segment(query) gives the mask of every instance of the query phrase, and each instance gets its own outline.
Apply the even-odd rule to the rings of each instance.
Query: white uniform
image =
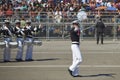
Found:
[[[72,74],[75,76],[79,75],[79,65],[82,61],[82,57],[81,54],[79,47],[80,46],[76,44],[72,44],[71,47],[73,59],[73,61],[72,65],[68,68],[72,71],[74,72]]]

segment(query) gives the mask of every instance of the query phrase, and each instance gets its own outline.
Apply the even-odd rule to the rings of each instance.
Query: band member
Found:
[[[9,20],[5,20],[4,24],[5,23],[2,27],[1,26],[0,33],[2,33],[4,40],[4,41],[6,45],[5,47],[3,57],[4,55],[4,62],[10,62],[11,48],[10,50],[9,42],[13,41],[12,40],[11,36],[12,38],[13,29],[10,24]]]
[[[31,26],[31,20],[26,20],[26,25],[24,29],[25,35],[25,39],[27,43],[28,41],[27,46],[26,55],[25,60],[28,61],[33,61],[32,57],[33,55],[33,39],[34,41],[33,34],[32,33],[38,30],[37,29],[35,26],[35,28]]]
[[[76,77],[80,76],[79,75],[79,65],[82,61],[82,58],[79,46],[80,45],[79,40],[80,36],[80,32],[79,25],[78,21],[73,21],[72,26],[70,33],[72,43],[71,47],[72,51],[73,61],[72,65],[70,66],[68,70],[71,76]]]
[[[21,25],[20,27],[20,22],[21,21],[17,20],[15,22],[15,27],[14,32],[17,38],[16,39],[16,40],[18,44],[18,49],[16,57],[16,61],[23,61],[22,56],[23,58],[23,49],[24,45],[23,47],[24,41],[24,37],[23,39],[24,35],[24,29],[22,29]]]

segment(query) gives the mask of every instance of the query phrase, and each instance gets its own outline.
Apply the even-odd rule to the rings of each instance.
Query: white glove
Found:
[[[34,30],[35,31],[38,29],[35,27]]]
[[[43,26],[40,24],[39,27],[40,28]]]
[[[78,31],[80,29],[77,27],[75,27],[74,31]]]
[[[9,29],[5,26],[4,25],[4,30],[8,30]]]
[[[22,45],[21,41],[18,41],[18,46],[21,47],[22,47]]]
[[[20,29],[23,31],[24,31],[24,29]]]
[[[26,27],[29,31],[30,27],[29,26]]]
[[[23,35],[24,35],[24,33],[21,29],[20,33]]]
[[[6,45],[7,48],[8,46],[8,42],[6,41],[4,41]]]

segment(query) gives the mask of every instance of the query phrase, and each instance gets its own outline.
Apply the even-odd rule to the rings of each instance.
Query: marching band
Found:
[[[10,21],[9,20],[5,20],[4,23],[5,24],[1,27],[0,28],[0,35],[1,33],[4,40],[1,42],[0,43],[0,49],[1,47],[5,49],[4,50],[3,57],[4,57],[3,61],[6,62],[10,62],[11,50],[12,46],[13,48],[17,47],[18,49],[16,57],[16,61],[21,62],[19,61],[23,61],[23,53],[24,45],[27,44],[27,48],[26,53],[25,61],[33,61],[32,57],[33,49],[33,44],[36,44],[36,42],[41,46],[42,41],[41,43],[41,41],[35,41],[34,39],[33,32],[35,32],[39,30],[41,28],[33,27],[31,26],[31,22],[30,20],[26,20],[26,26],[24,27],[21,26],[21,22],[18,20],[15,21],[15,27],[13,27],[10,25]],[[16,37],[16,41],[13,42],[12,37],[14,34]]]

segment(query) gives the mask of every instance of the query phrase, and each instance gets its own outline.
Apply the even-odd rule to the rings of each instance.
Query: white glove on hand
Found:
[[[29,26],[25,27],[29,30],[30,30],[30,27]]]
[[[22,45],[21,41],[18,41],[18,46],[21,47],[22,47]]]
[[[8,46],[8,42],[6,41],[4,41],[6,45],[7,48]]]
[[[8,29],[5,25],[4,30],[8,30]]]
[[[24,31],[24,29],[20,29],[23,31]]]
[[[37,29],[37,27],[35,27],[34,30],[35,32]]]
[[[79,28],[77,27],[75,27],[74,31],[78,31]]]

